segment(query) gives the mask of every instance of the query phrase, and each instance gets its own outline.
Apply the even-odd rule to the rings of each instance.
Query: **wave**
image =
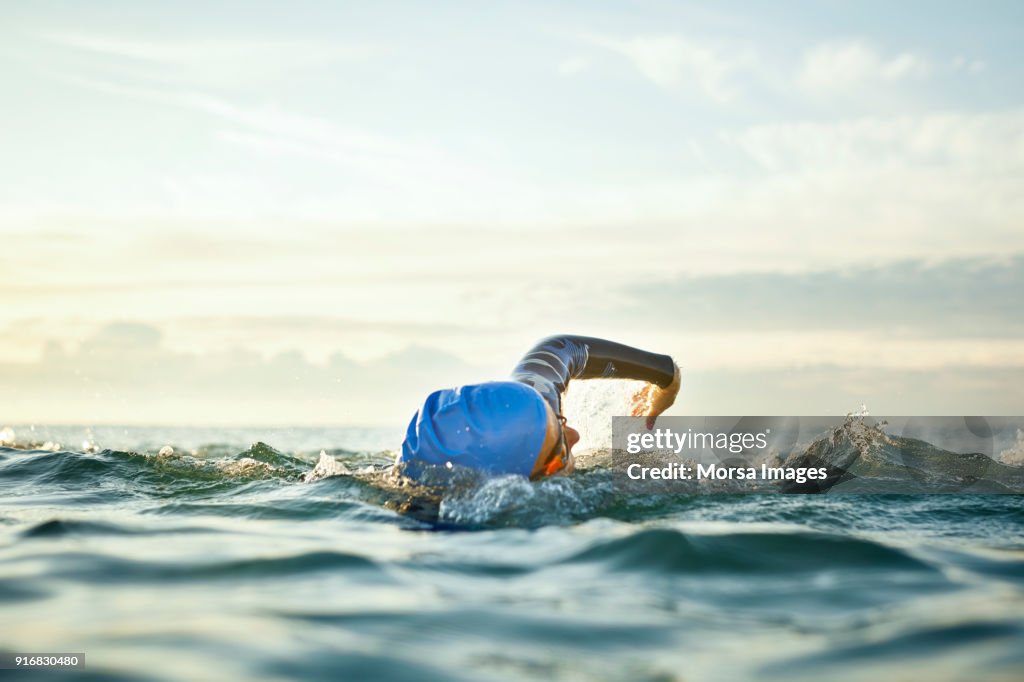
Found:
[[[114,480],[131,480],[154,489],[161,484],[177,484],[182,491],[194,484],[224,481],[279,479],[297,479],[308,469],[308,463],[301,459],[278,451],[264,443],[255,443],[249,448],[230,456],[208,457],[202,453],[178,451],[168,445],[155,453],[104,449],[92,451],[41,450],[18,448],[0,448],[0,478],[13,479],[40,484],[54,483],[58,484],[93,483]]]
[[[598,542],[567,559],[566,563],[599,563],[607,570],[631,572],[671,573],[756,574],[779,573],[788,575],[838,569],[861,571],[903,571],[935,573],[935,569],[902,550],[868,540],[839,535],[805,532],[778,533],[736,532],[725,534],[687,534],[675,529],[653,528],[636,532],[626,537]]]
[[[294,576],[324,571],[369,572],[380,580],[384,579],[382,568],[372,559],[353,553],[334,551],[321,551],[295,554],[278,557],[251,558],[205,562],[196,560],[173,562],[123,558],[105,554],[81,552],[61,552],[47,555],[47,560],[54,565],[46,572],[49,577],[69,579],[88,584],[139,582],[204,582],[212,580],[239,580]],[[36,557],[30,555],[29,560],[36,561]]]
[[[460,528],[534,527],[575,523],[599,516],[632,520],[654,519],[681,512],[702,513],[698,498],[707,493],[830,492],[871,493],[1024,493],[1024,470],[979,453],[956,453],[910,437],[887,434],[883,424],[868,423],[863,416],[853,416],[784,458],[772,453],[765,462],[784,467],[825,467],[831,473],[826,485],[801,486],[790,482],[699,481],[629,480],[624,474],[624,464],[608,449],[591,450],[579,456],[577,474],[534,482],[515,477],[481,480],[471,475],[443,488],[421,487],[392,473],[393,452],[352,451],[343,445],[319,451],[319,456],[281,451],[262,441],[243,448],[218,441],[188,449],[167,445],[142,451],[105,449],[86,438],[80,451],[39,447],[60,445],[8,439],[10,447],[0,448],[0,486],[12,496],[42,493],[65,501],[92,502],[137,498],[154,502],[142,512],[155,515],[204,514],[266,519],[363,518],[411,527]],[[786,507],[776,502],[766,513],[778,516]],[[37,532],[88,532],[52,529]]]
[[[826,467],[831,479],[827,489],[846,492],[869,493],[1024,493],[1024,468],[1009,465],[977,452],[960,453],[947,450],[916,438],[887,434],[884,429],[886,422],[870,423],[862,416],[851,416],[802,451],[791,454],[783,463],[783,467]],[[794,486],[789,486],[791,491],[802,492]]]

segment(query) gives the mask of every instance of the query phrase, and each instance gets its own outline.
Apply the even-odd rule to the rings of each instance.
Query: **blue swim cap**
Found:
[[[396,462],[407,476],[418,478],[429,465],[445,467],[449,464],[469,468],[491,475],[517,474],[529,477],[546,435],[548,417],[543,398],[533,387],[519,382],[503,381],[486,383],[436,391],[429,395],[409,424],[401,453]]]

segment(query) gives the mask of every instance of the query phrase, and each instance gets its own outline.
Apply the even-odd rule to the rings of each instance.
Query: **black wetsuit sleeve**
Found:
[[[648,352],[622,344],[592,337],[572,336],[554,336],[542,340],[523,357],[512,372],[512,379],[528,384],[537,389],[553,408],[557,414],[561,414],[561,397],[571,379],[613,378],[643,380],[665,388],[673,382],[676,365],[670,356]]]

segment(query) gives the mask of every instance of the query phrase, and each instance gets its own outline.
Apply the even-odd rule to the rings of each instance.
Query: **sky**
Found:
[[[88,3],[3,1],[0,35],[0,423],[267,424],[402,424],[432,388],[503,377],[538,338],[563,332],[601,336],[673,355],[685,372],[676,414],[842,414],[866,404],[875,414],[1024,414],[1024,5],[1013,2],[663,2]]]

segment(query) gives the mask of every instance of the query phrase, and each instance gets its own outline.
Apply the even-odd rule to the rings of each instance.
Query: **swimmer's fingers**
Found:
[[[648,429],[653,428],[657,417],[670,407],[675,401],[681,386],[681,372],[677,364],[676,366],[673,380],[670,385],[664,388],[651,384],[650,389],[646,425]]]
[[[646,425],[649,430],[654,427],[657,417],[663,413],[674,402],[674,396],[669,398],[662,389],[657,388],[653,393],[647,413]]]

